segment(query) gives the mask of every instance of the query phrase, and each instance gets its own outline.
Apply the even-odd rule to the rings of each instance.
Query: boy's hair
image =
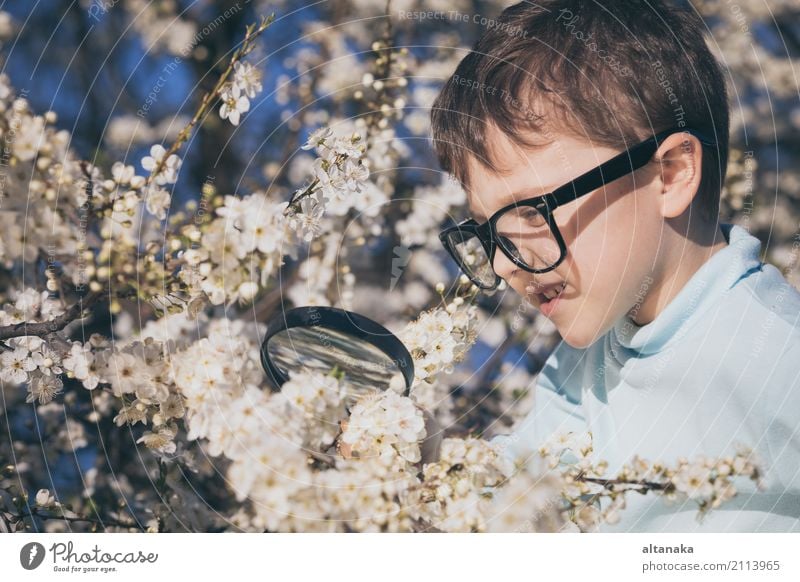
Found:
[[[703,145],[700,187],[695,201],[705,220],[718,220],[720,193],[727,167],[729,120],[727,95],[722,71],[703,40],[703,21],[694,13],[661,0],[543,0],[535,4],[523,1],[504,10],[496,20],[486,20],[488,27],[445,84],[432,106],[431,119],[434,150],[443,169],[469,188],[466,162],[470,156],[492,172],[503,172],[486,143],[488,122],[492,122],[519,147],[533,148],[553,141],[551,128],[607,146],[625,148],[660,131],[674,127],[692,127],[718,143],[716,148]]]

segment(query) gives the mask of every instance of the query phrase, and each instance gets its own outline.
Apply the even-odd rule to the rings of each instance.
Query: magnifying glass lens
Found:
[[[267,334],[261,349],[262,365],[277,389],[287,381],[290,372],[317,372],[325,375],[333,373],[341,377],[348,392],[353,398],[378,390],[395,389],[407,396],[414,376],[412,358],[402,342],[383,326],[361,315],[336,308],[309,306],[281,312],[268,323]]]
[[[283,330],[271,337],[267,344],[268,356],[279,371],[288,376],[289,370],[302,370],[327,374],[332,371],[342,374],[351,397],[357,397],[365,393],[384,389],[393,385],[406,386],[400,367],[392,358],[369,342],[341,331],[321,326],[314,327],[296,327]]]

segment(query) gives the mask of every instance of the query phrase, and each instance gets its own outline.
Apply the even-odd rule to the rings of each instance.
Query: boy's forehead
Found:
[[[499,130],[487,132],[487,146],[490,150],[496,171],[483,165],[473,155],[467,158],[465,191],[471,216],[481,223],[496,211],[511,203],[549,193],[586,171],[610,158],[615,150],[592,141],[579,139],[571,135],[552,132],[547,135],[553,140],[540,146],[525,148],[514,143]]]
[[[555,168],[547,160],[548,156],[543,155],[544,149],[531,150],[523,152],[517,147],[510,151],[506,148],[496,150],[494,160],[496,170],[479,163],[472,155],[467,160],[467,181],[465,191],[471,216],[476,219],[486,219],[493,212],[513,202],[546,194],[562,184],[558,177],[563,174],[563,169]]]

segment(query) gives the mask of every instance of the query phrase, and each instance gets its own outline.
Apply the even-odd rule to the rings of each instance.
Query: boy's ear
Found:
[[[699,188],[701,177],[702,147],[700,141],[692,135],[684,132],[679,132],[671,135],[664,140],[655,155],[655,161],[660,164],[661,181],[662,185],[661,208],[662,215],[666,218],[674,218],[681,215],[691,204]]]

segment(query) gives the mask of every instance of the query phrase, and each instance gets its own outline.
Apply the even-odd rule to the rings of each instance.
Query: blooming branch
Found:
[[[91,292],[84,297],[80,299],[61,314],[51,320],[43,322],[22,322],[4,326],[0,326],[0,341],[18,337],[29,336],[45,337],[56,332],[60,331],[72,322],[84,316],[85,311],[92,307],[103,296],[103,292]]]

